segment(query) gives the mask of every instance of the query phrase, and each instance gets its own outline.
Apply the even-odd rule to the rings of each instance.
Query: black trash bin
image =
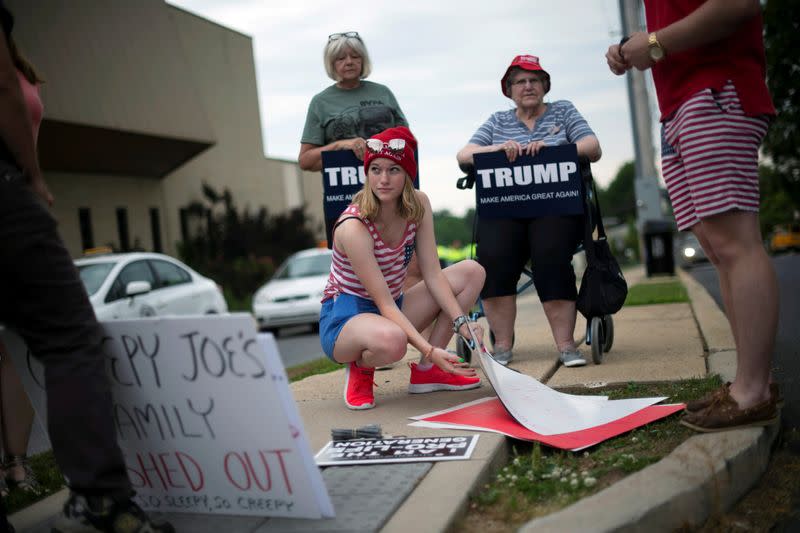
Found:
[[[674,227],[671,222],[659,220],[645,220],[643,231],[644,235],[645,263],[647,277],[657,274],[661,274],[674,275],[673,238]]]

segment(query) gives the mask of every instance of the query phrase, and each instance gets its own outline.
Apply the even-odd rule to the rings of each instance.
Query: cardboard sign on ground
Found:
[[[465,460],[470,458],[478,440],[478,434],[469,436],[435,437],[409,437],[331,441],[316,455],[316,463],[321,466],[329,466],[363,464]]]
[[[253,318],[248,313],[184,318],[180,317],[113,321],[102,324],[105,336],[102,343],[113,399],[111,409],[118,438],[139,503],[144,508],[152,511],[317,518],[334,516],[333,507],[309,445],[272,335],[258,336]],[[41,365],[31,357],[22,339],[7,329],[0,333],[39,416],[47,418]]]

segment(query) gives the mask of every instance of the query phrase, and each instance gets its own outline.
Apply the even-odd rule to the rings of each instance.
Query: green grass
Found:
[[[224,296],[228,305],[229,312],[252,312],[252,294],[241,298],[237,297],[233,292],[227,289],[224,289]]]
[[[691,430],[679,424],[679,417],[673,415],[646,425],[603,442],[585,451],[573,452],[554,449],[535,443],[516,441],[509,462],[472,500],[469,512],[462,522],[465,531],[478,531],[492,528],[494,524],[501,524],[510,531],[533,518],[551,513],[576,501],[599,491],[624,477],[658,461],[693,434]],[[612,399],[659,396],[668,396],[667,403],[680,403],[703,396],[718,387],[721,382],[717,376],[707,378],[688,380],[672,383],[634,384],[590,390],[582,389],[568,391],[575,393],[606,394]],[[478,521],[476,527],[466,524]]]
[[[625,302],[625,306],[629,306],[672,303],[680,303],[689,301],[686,290],[680,282],[676,281],[667,281],[669,282],[651,283],[644,283],[635,285],[630,288]]]
[[[333,362],[326,357],[312,361],[308,363],[289,368],[286,371],[290,382],[298,381],[313,375],[329,373],[343,368],[343,366]]]
[[[8,514],[11,514],[53,494],[65,487],[65,481],[56,464],[52,451],[47,451],[30,457],[31,466],[41,486],[41,490],[39,494],[32,494],[18,489],[12,488],[8,496],[5,500]]]

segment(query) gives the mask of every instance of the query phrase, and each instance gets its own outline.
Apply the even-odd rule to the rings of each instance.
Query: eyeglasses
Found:
[[[542,83],[542,79],[538,77],[532,78],[525,78],[516,80],[511,83],[511,85],[519,87],[523,87],[528,84],[532,85],[532,86],[537,84]]]
[[[384,142],[378,139],[371,138],[366,140],[366,146],[369,151],[376,154],[380,153],[385,148],[391,152],[398,153],[403,151],[406,145],[406,139],[391,139],[387,142]]]
[[[329,42],[337,40],[343,38],[355,38],[361,40],[358,32],[353,31],[349,32],[333,33],[328,36]]]

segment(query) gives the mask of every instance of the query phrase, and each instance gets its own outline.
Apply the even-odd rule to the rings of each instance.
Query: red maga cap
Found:
[[[417,146],[417,140],[409,129],[404,126],[400,126],[387,129],[380,133],[369,138],[377,139],[383,142],[387,142],[393,139],[403,139],[405,142],[405,147],[400,151],[396,152],[386,148],[382,149],[380,153],[374,153],[366,149],[364,156],[364,169],[368,173],[369,164],[373,159],[380,158],[385,158],[396,162],[405,170],[412,181],[416,178],[417,168],[414,152]]]
[[[507,88],[507,80],[513,68],[517,67],[518,68],[529,71],[540,71],[544,73],[549,81],[549,74],[541,67],[538,56],[528,55],[517,55],[512,61],[501,80],[501,91],[505,96],[510,98],[510,93]],[[547,83],[545,92],[549,91],[549,83]]]

